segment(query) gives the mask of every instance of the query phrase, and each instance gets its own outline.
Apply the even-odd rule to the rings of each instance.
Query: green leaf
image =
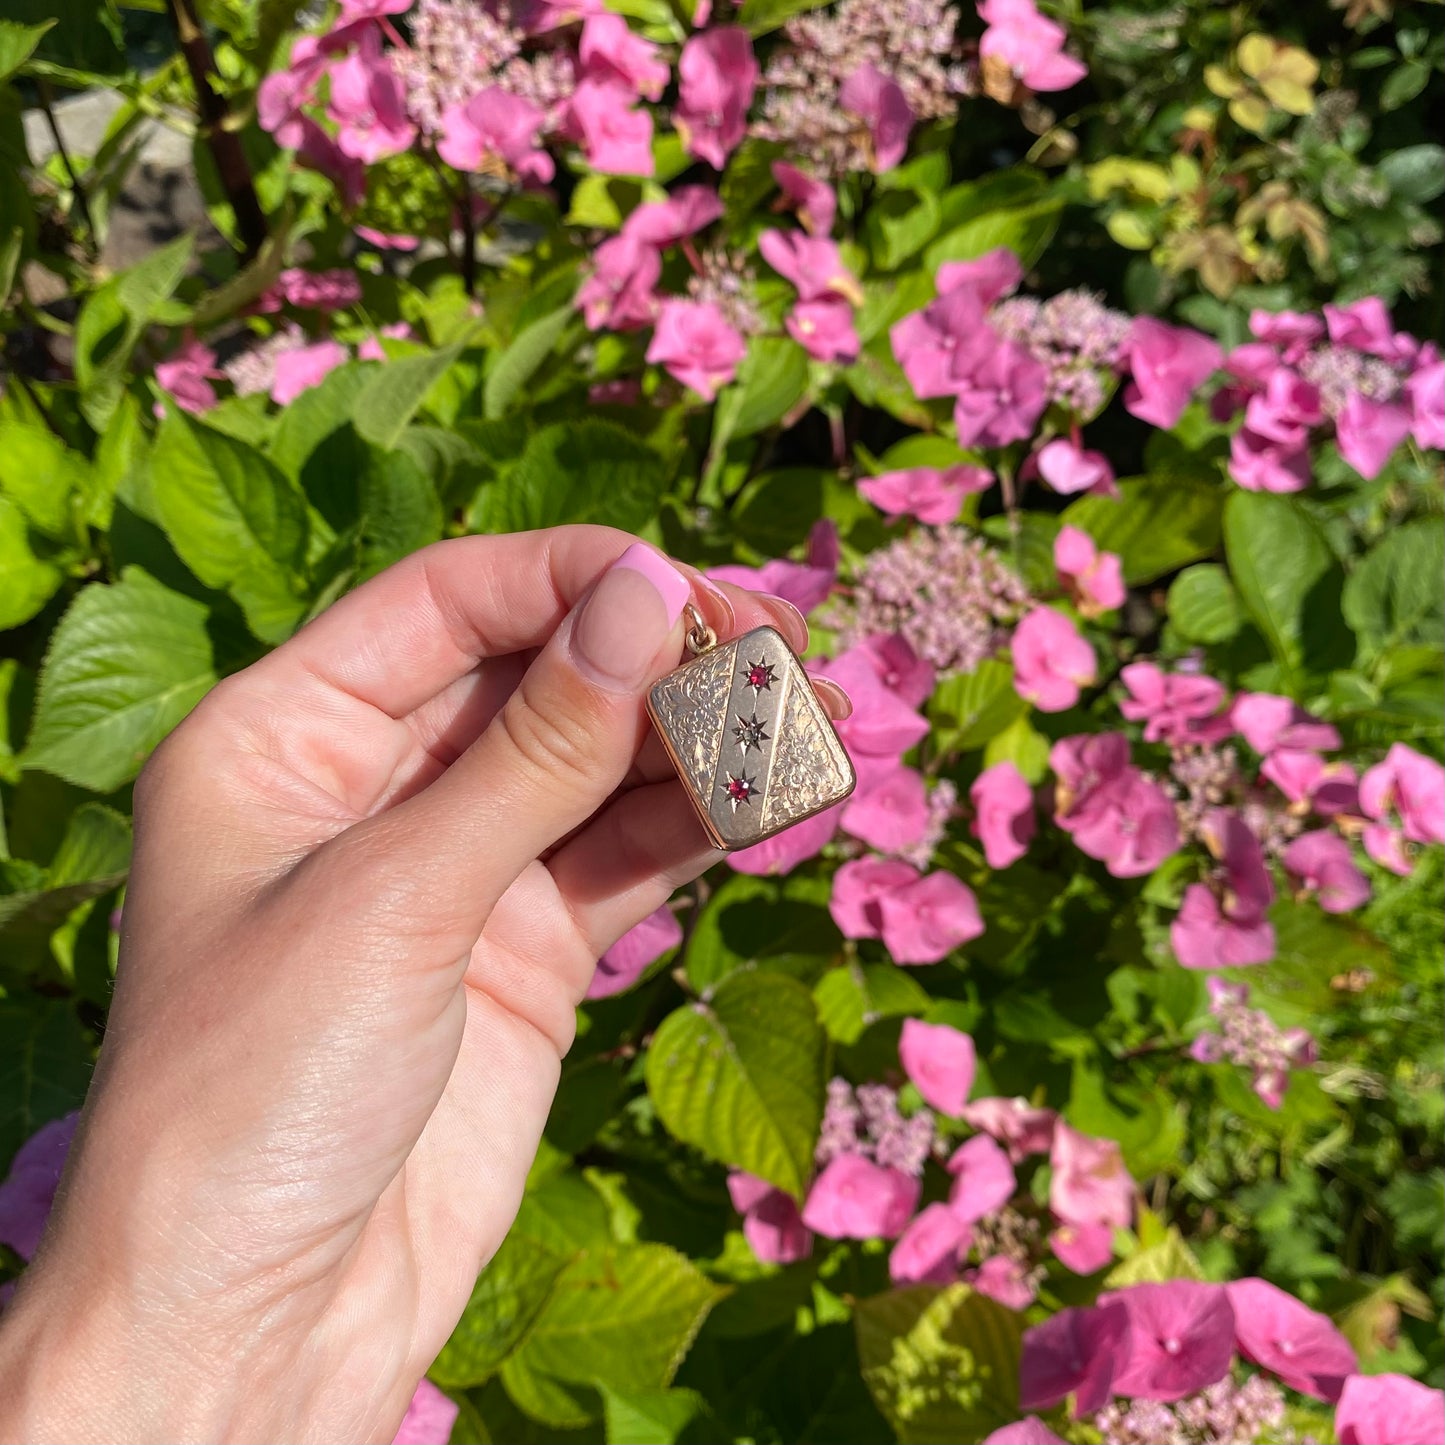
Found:
[[[71,450],[52,432],[38,425],[13,424],[5,426],[4,443],[0,450],[0,491],[18,505],[34,529],[55,541],[76,541],[79,505],[85,491],[89,464],[82,454]]]
[[[501,1367],[502,1382],[517,1405],[532,1417],[560,1428],[584,1424],[602,1413],[596,1389],[604,1385],[622,1394],[666,1389],[711,1308],[726,1291],[712,1284],[682,1255],[662,1245],[651,1243],[589,1250],[568,1266],[521,1344]]]
[[[751,343],[734,382],[721,393],[715,410],[713,448],[715,453],[730,440],[749,436],[776,424],[798,403],[808,384],[808,360],[806,352],[789,336],[756,338]]]
[[[1283,668],[1287,687],[1297,695],[1304,686],[1306,673],[1323,673],[1351,662],[1355,648],[1340,614],[1343,573],[1320,527],[1294,497],[1237,490],[1229,498],[1224,511],[1224,540],[1230,570],[1242,601]]]
[[[410,456],[400,451],[384,452],[368,446],[356,482],[360,510],[354,533],[356,580],[365,580],[414,551],[440,539],[444,522],[438,497],[429,480]]]
[[[1236,635],[1244,621],[1242,605],[1225,569],[1217,564],[1203,563],[1188,568],[1176,577],[1169,590],[1168,609],[1170,620],[1183,637],[1197,643],[1221,643]]]
[[[827,909],[828,889],[827,881],[797,873],[785,878],[736,874],[721,883],[702,909],[688,941],[685,960],[689,984],[704,996],[724,979],[744,969],[759,968],[786,973],[810,983],[831,964],[841,951],[841,936]]]
[[[69,1001],[16,996],[0,999],[0,1178],[5,1174],[18,1147],[45,1124],[80,1106],[90,1080],[93,1053],[90,1042]]]
[[[737,22],[755,36],[763,35],[779,28],[792,17],[822,7],[829,0],[745,0],[737,15]]]
[[[841,967],[832,969],[820,979],[814,989],[819,1015],[830,1037],[843,1045],[855,1044],[870,1025],[884,1017],[923,1014],[931,1004],[930,996],[905,970],[888,963],[864,965],[851,961]]]
[[[37,556],[33,548],[26,519],[19,506],[8,497],[0,495],[0,632],[18,626],[37,614],[60,587],[64,574],[55,563]]]
[[[39,44],[42,37],[58,22],[51,20],[29,27],[9,21],[0,21],[0,84],[5,81],[25,64]]]
[[[477,525],[483,531],[504,532],[579,522],[601,523],[636,532],[654,518],[666,480],[660,456],[630,432],[600,420],[553,424],[534,434],[504,481],[486,486],[477,503]]]
[[[137,568],[128,568],[118,584],[85,586],[55,629],[41,672],[33,724],[20,764],[25,768],[45,770],[94,792],[108,793],[134,777],[152,750],[217,681],[205,606],[164,587]]]
[[[515,1349],[542,1310],[569,1258],[515,1228],[479,1277],[455,1330],[430,1369],[429,1376],[445,1388],[465,1389],[483,1384]]]
[[[135,266],[109,280],[92,293],[81,311],[75,330],[75,376],[81,391],[80,408],[87,421],[99,432],[104,431],[121,399],[132,353],[144,329],[178,285],[190,259],[194,238],[189,232],[153,252]]]
[[[1382,157],[1376,168],[1388,183],[1394,196],[1423,205],[1437,198],[1445,189],[1445,147],[1431,143],[1421,143],[1391,151]]]
[[[977,1440],[1020,1418],[1018,1383],[1024,1317],[959,1283],[943,1288],[924,1286],[892,1291],[858,1302],[855,1323],[862,1374],[879,1409],[892,1426],[901,1445],[956,1445],[960,1441]]]
[[[1436,519],[1422,519],[1391,531],[1361,560],[1345,583],[1341,600],[1344,618],[1360,637],[1369,655],[1415,646],[1437,650],[1445,646],[1445,535]]]
[[[707,1408],[703,1397],[693,1390],[677,1389],[619,1392],[604,1385],[602,1392],[608,1445],[675,1445],[683,1430]]]
[[[661,1119],[672,1134],[719,1161],[754,1174],[801,1199],[812,1171],[813,1148],[822,1114],[825,1042],[811,993],[800,983],[774,972],[736,974],[723,982],[710,1002],[683,1006],[662,1022],[647,1053],[646,1086]]]
[[[309,529],[306,500],[298,485],[260,452],[238,440],[204,426],[177,409],[165,418],[149,462],[153,498],[159,521],[180,558],[206,587],[228,591],[241,607],[253,632],[260,640],[275,643],[287,637],[306,610],[307,591],[303,576]]]
[[[1110,1272],[1105,1281],[1108,1288],[1117,1289],[1140,1283],[1161,1283],[1177,1279],[1203,1280],[1206,1275],[1177,1228],[1171,1225],[1162,1241],[1137,1249]]]
[[[929,713],[938,720],[940,745],[950,750],[970,750],[982,747],[1029,710],[1029,704],[1015,691],[1012,664],[988,658],[971,673],[949,675],[937,686],[929,703]]]
[[[823,513],[825,496],[830,478],[837,475],[822,468],[798,467],[765,473],[749,482],[739,495],[732,512],[732,525],[739,540],[769,556],[780,556],[805,542],[813,525]]]
[[[1049,740],[1031,725],[1028,714],[1022,714],[988,741],[983,754],[983,767],[987,768],[1004,761],[1011,762],[1031,785],[1038,786],[1047,774],[1050,745]]]
[[[376,368],[356,398],[350,418],[363,438],[389,450],[395,446],[403,430],[416,414],[434,385],[441,380],[471,341],[474,328],[459,339],[434,351],[389,361]]]
[[[326,469],[326,445],[344,431],[350,439],[356,434],[348,426],[361,392],[371,383],[375,367],[365,363],[353,363],[334,368],[317,386],[306,389],[281,411],[278,423],[266,449],[269,459],[286,474],[301,483],[305,492],[332,525],[340,529],[325,501],[332,488],[307,475],[314,462],[318,468]]]
[[[504,351],[494,355],[486,375],[483,390],[483,412],[486,419],[497,419],[507,412],[531,378],[545,362],[576,313],[571,301],[525,327]]]
[[[941,210],[937,194],[933,190],[888,190],[877,197],[865,213],[864,233],[875,267],[880,270],[893,271],[918,254],[937,232],[941,221]]]
[[[1032,266],[1043,253],[1059,224],[1063,203],[1053,197],[1020,207],[996,210],[977,215],[939,237],[925,252],[925,269],[931,273],[946,262],[974,260],[1001,246],[1014,251],[1026,269]]]
[[[0,931],[48,936],[77,906],[118,886],[126,876],[130,860],[131,832],[129,823],[121,815],[98,803],[85,803],[71,816],[58,850],[45,874],[43,887],[22,892],[0,894]]]
[[[1151,476],[1121,481],[1119,499],[1084,497],[1071,504],[1062,515],[1062,522],[1090,533],[1100,550],[1120,554],[1125,582],[1136,587],[1213,553],[1219,544],[1222,495],[1217,485],[1199,476]]]

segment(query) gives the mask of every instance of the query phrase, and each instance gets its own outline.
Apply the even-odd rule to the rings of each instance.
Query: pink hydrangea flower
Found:
[[[1004,1255],[994,1255],[982,1261],[978,1267],[967,1272],[965,1277],[975,1290],[1011,1310],[1023,1311],[1036,1299],[1036,1288],[1024,1264],[1018,1259]]]
[[[1055,492],[1065,495],[1084,493],[1107,496],[1118,496],[1113,468],[1102,452],[1084,449],[1072,439],[1060,437],[1048,442],[1031,458],[1039,475]]]
[[[436,152],[448,164],[463,172],[478,172],[490,160],[500,160],[522,183],[544,183],[551,180],[555,169],[551,156],[538,147],[539,135],[545,123],[545,114],[528,100],[498,86],[488,86],[463,104],[450,106],[441,116],[441,132]]]
[[[1287,1387],[1330,1403],[1338,1400],[1347,1378],[1357,1370],[1356,1352],[1327,1316],[1314,1311],[1284,1291],[1262,1279],[1248,1277],[1225,1286],[1233,1310],[1237,1348],[1244,1357],[1277,1376]]]
[[[1175,426],[1192,396],[1221,365],[1224,355],[1216,342],[1198,331],[1175,327],[1147,316],[1134,319],[1126,348],[1132,382],[1125,392],[1124,405],[1131,414],[1164,430]]]
[[[1235,1318],[1224,1286],[1183,1279],[1159,1283],[1137,1284],[1108,1297],[1125,1305],[1130,1321],[1127,1353],[1113,1383],[1114,1392],[1123,1396],[1170,1402],[1195,1393],[1225,1377],[1230,1368],[1234,1352]]]
[[[802,1214],[802,1223],[813,1232],[834,1239],[898,1238],[917,1206],[921,1182],[896,1169],[882,1167],[857,1154],[842,1154],[830,1161],[811,1186]]]
[[[340,9],[340,18],[343,23],[350,24],[362,21],[379,19],[383,16],[406,13],[411,7],[415,0],[341,0]]]
[[[44,1125],[23,1144],[14,1157],[8,1174],[0,1184],[0,1243],[8,1246],[25,1261],[33,1258],[54,1201],[63,1167],[79,1121],[79,1112],[73,1112]]]
[[[202,414],[216,405],[217,397],[211,381],[223,377],[224,373],[217,369],[215,352],[190,336],[176,352],[155,367],[156,382],[168,392],[182,410],[195,414]]]
[[[988,867],[997,870],[1006,868],[1023,857],[1036,830],[1033,791],[1012,762],[1004,761],[987,768],[970,787],[970,799],[976,811],[972,831],[982,842]]]
[[[714,400],[718,389],[732,381],[738,364],[746,353],[746,344],[742,336],[729,324],[716,304],[672,298],[662,303],[654,335],[646,354],[648,363],[661,364],[677,381],[693,390],[707,402]]]
[[[583,68],[583,77],[611,83],[631,93],[655,101],[659,99],[670,78],[670,69],[655,45],[632,31],[621,16],[606,10],[588,16],[583,25],[578,51]]]
[[[1029,1416],[993,1431],[983,1439],[982,1445],[1065,1445],[1064,1441],[1035,1416]]]
[[[718,27],[693,35],[684,45],[678,62],[679,100],[672,119],[687,151],[721,171],[746,132],[746,117],[760,76],[749,33],[738,27]]]
[[[883,920],[879,902],[884,894],[918,880],[918,870],[900,860],[866,856],[843,864],[835,874],[829,902],[829,912],[845,937],[855,939],[881,937]]]
[[[600,958],[586,994],[589,999],[608,997],[630,988],[654,961],[683,942],[682,926],[671,909],[664,904],[624,934]]]
[[[343,155],[369,165],[407,150],[416,136],[416,128],[407,117],[404,96],[399,79],[381,52],[378,31],[367,30],[356,52],[331,66],[328,114],[338,127],[336,144]]]
[[[1377,401],[1352,391],[1335,417],[1337,443],[1341,457],[1367,479],[1375,479],[1393,453],[1412,431],[1412,416],[1409,407],[1398,403]]]
[[[1236,919],[1228,915],[1208,885],[1195,883],[1186,888],[1180,908],[1170,927],[1171,946],[1180,964],[1186,967],[1206,969],[1245,966],[1267,962],[1274,956],[1276,944],[1273,926],[1261,918]]]
[[[1256,308],[1250,312],[1248,324],[1251,332],[1259,341],[1281,347],[1286,364],[1294,365],[1302,360],[1309,347],[1325,336],[1325,325],[1321,318],[1310,314],[1291,311],[1270,312]]]
[[[1379,823],[1366,826],[1361,835],[1366,854],[1375,862],[1400,876],[1408,876],[1413,870],[1413,862],[1406,848],[1404,836],[1399,829]]]
[[[826,237],[812,237],[796,232],[767,230],[758,237],[759,251],[768,264],[794,286],[802,300],[814,301],[841,296],[856,305],[862,302],[862,292],[856,278],[845,264],[835,243]]]
[[[975,1048],[971,1036],[947,1025],[933,1025],[910,1017],[903,1023],[899,1046],[900,1061],[907,1076],[930,1106],[944,1115],[957,1116],[966,1101],[972,1087],[976,1066]]]
[[[904,317],[891,328],[890,339],[894,354],[917,396],[922,400],[954,394],[975,363],[997,344],[997,336],[986,323],[984,304],[972,289],[964,286],[941,291],[938,297],[921,310]]]
[[[747,874],[780,876],[789,873],[801,863],[817,856],[835,836],[841,821],[843,805],[835,805],[755,845],[729,853],[725,860],[734,871]]]
[[[1051,1109],[1032,1106],[1022,1098],[989,1097],[971,1102],[960,1109],[960,1117],[973,1127],[985,1132],[1003,1144],[1010,1160],[1016,1164],[1033,1154],[1049,1153],[1058,1116]]]
[[[1056,568],[1083,616],[1090,617],[1121,607],[1126,597],[1120,557],[1115,554],[1099,552],[1092,538],[1080,529],[1065,524],[1055,540],[1053,553]]]
[[[787,1264],[810,1256],[812,1248],[812,1235],[804,1224],[796,1202],[789,1194],[750,1174],[735,1171],[728,1177],[728,1190],[734,1207],[743,1217],[744,1236],[757,1259],[765,1263]]]
[[[859,768],[859,787],[844,805],[842,824],[845,831],[881,852],[898,853],[919,842],[928,830],[930,818],[927,787],[920,772],[893,760]]]
[[[858,480],[858,491],[889,517],[910,516],[930,525],[945,525],[956,520],[966,495],[984,491],[994,483],[993,472],[966,463],[943,469],[924,467],[908,468]]]
[[[949,1198],[949,1207],[958,1217],[971,1224],[1002,1209],[1014,1195],[1017,1187],[1015,1172],[1007,1154],[991,1136],[982,1132],[964,1142],[948,1160],[947,1169],[954,1179]],[[957,1114],[959,1109],[944,1111]]]
[[[1111,875],[1121,878],[1146,876],[1180,847],[1177,814],[1172,801],[1157,782],[1131,766],[1114,782],[1093,792],[1086,805],[1079,805],[1071,816],[1055,818],[1083,852],[1103,862]]]
[[[693,184],[680,187],[664,201],[645,202],[634,210],[623,224],[621,234],[657,248],[668,248],[695,234],[721,217],[723,213],[723,205],[718,192],[710,186]]]
[[[1398,813],[1405,838],[1420,844],[1445,843],[1445,767],[1402,743],[1392,745],[1384,760],[1366,771],[1360,781],[1360,801],[1366,816],[1378,822],[1393,812]]]
[[[1413,436],[1420,447],[1430,449],[1445,449],[1445,361],[1430,347],[1428,358],[1422,361],[1405,381],[1404,390],[1411,407],[1411,423]]]
[[[447,1445],[459,1410],[458,1405],[427,1379],[422,1379],[419,1383],[391,1445]]]
[[[269,392],[271,399],[279,405],[286,405],[303,392],[317,385],[334,369],[348,360],[349,354],[345,346],[332,340],[322,340],[309,345],[281,352],[275,359],[274,379]]]
[[[1355,864],[1349,845],[1337,834],[1324,829],[1298,835],[1285,849],[1282,858],[1286,870],[1295,877],[1302,889],[1316,894],[1321,908],[1330,913],[1348,912],[1363,905],[1370,898],[1370,883]]]
[[[838,93],[838,100],[843,109],[860,118],[866,123],[870,141],[871,170],[881,174],[896,167],[904,156],[915,118],[901,86],[871,63],[866,61],[843,81]]]
[[[1016,289],[1022,279],[1023,269],[1017,254],[1007,247],[998,247],[972,260],[947,262],[938,267],[936,282],[938,293],[964,291],[972,295],[985,307],[990,306]]]
[[[951,873],[938,871],[884,893],[877,899],[882,919],[881,937],[895,963],[906,966],[930,964],[940,961],[957,948],[985,932],[973,892]]]
[[[1315,718],[1289,698],[1265,693],[1239,693],[1231,706],[1230,719],[1233,726],[1256,752],[1263,756],[1281,748],[1319,750],[1332,750],[1341,747],[1340,735],[1334,727]]]
[[[964,447],[998,447],[1030,437],[1048,402],[1048,372],[1024,347],[1013,341],[997,341],[956,385],[954,415],[958,444]]]
[[[897,634],[871,634],[859,642],[857,651],[869,660],[883,685],[909,706],[915,708],[921,706],[932,693],[936,681],[933,667],[917,655],[906,639]]]
[[[836,581],[840,554],[836,524],[825,518],[814,523],[808,537],[805,561],[799,563],[786,558],[771,559],[759,568],[730,564],[709,569],[706,575],[711,579],[723,581],[782,598],[806,614],[812,611],[828,598]],[[811,659],[807,665],[810,672],[827,671],[822,659]]]
[[[301,122],[302,136],[295,152],[298,163],[331,179],[336,187],[344,207],[350,208],[359,205],[366,195],[365,166],[361,160],[344,154],[335,140],[322,129],[318,123],[309,117],[303,117]]]
[[[850,755],[895,758],[918,742],[929,730],[928,720],[884,682],[878,660],[872,651],[859,644],[819,667],[817,672],[841,685],[852,700],[854,712],[838,725],[838,732]]]
[[[840,298],[833,297],[823,300],[799,302],[786,317],[784,324],[788,334],[816,360],[827,363],[851,362],[857,356],[860,346],[850,304]]]
[[[1229,710],[1227,690],[1217,681],[1201,674],[1167,673],[1151,662],[1135,662],[1123,668],[1120,676],[1131,696],[1120,703],[1121,714],[1130,721],[1144,722],[1144,741],[1203,745],[1220,741],[1231,734],[1235,725]]]
[[[1136,1187],[1115,1141],[1085,1136],[1059,1120],[1055,1127],[1050,1152],[1051,1176],[1049,1204],[1057,1219],[1076,1226],[1103,1225],[1127,1227],[1132,1219]]]
[[[256,99],[258,124],[268,132],[282,149],[297,149],[302,142],[305,127],[302,107],[313,98],[317,82],[326,69],[327,53],[319,36],[303,35],[293,45],[289,66],[266,76],[258,87]]]
[[[1354,1374],[1345,1382],[1335,1415],[1335,1428],[1340,1445],[1438,1445],[1445,1440],[1445,1392],[1433,1390],[1400,1374],[1387,1373],[1370,1377]]]
[[[772,163],[772,174],[782,193],[782,201],[795,210],[804,228],[812,235],[825,236],[831,231],[836,216],[837,202],[833,187],[783,160]]]
[[[1041,606],[1033,609],[1016,625],[1011,644],[1014,668],[1014,686],[1019,695],[1034,704],[1042,712],[1057,712],[1073,707],[1078,701],[1081,687],[1094,683],[1097,675],[1097,663],[1093,649],[1066,616],[1051,608]]]
[[[961,1258],[970,1245],[971,1228],[942,1202],[925,1206],[909,1224],[889,1255],[889,1276],[895,1284],[922,1283],[948,1284],[958,1277]]]
[[[1004,62],[1022,83],[1038,93],[1065,90],[1078,83],[1088,72],[1084,63],[1063,52],[1065,33],[1062,27],[1040,15],[1032,0],[979,0],[978,13],[987,26],[979,43],[979,56]]]
[[[594,268],[578,290],[576,301],[589,328],[622,331],[639,329],[652,324],[659,305],[655,289],[661,276],[662,258],[657,248],[625,233],[602,242],[594,254]]]
[[[413,334],[410,325],[404,321],[383,326],[379,334],[366,337],[357,347],[357,356],[360,360],[383,361],[387,360],[387,353],[381,343],[381,339],[403,340],[412,338]]]
[[[1090,1275],[1102,1269],[1114,1259],[1113,1228],[1107,1225],[1080,1225],[1064,1224],[1050,1232],[1048,1243],[1055,1256],[1069,1269],[1078,1275]]]
[[[646,109],[628,106],[627,94],[610,81],[584,78],[572,95],[569,110],[571,125],[580,138],[589,165],[599,173],[649,178],[654,172],[652,117]]]
[[[1049,1409],[1073,1394],[1075,1418],[1092,1416],[1110,1399],[1116,1363],[1124,1353],[1131,1326],[1128,1310],[1113,1296],[1088,1309],[1067,1308],[1024,1333],[1020,1371],[1020,1407],[1026,1410]]]
[[[1401,337],[1394,332],[1388,309],[1381,298],[1370,296],[1342,306],[1327,304],[1323,307],[1324,320],[1330,340],[1337,345],[1362,351],[1389,360],[1395,359],[1399,353]]]
[[[1236,483],[1247,490],[1286,494],[1304,490],[1313,478],[1308,450],[1305,446],[1282,443],[1262,435],[1245,425],[1231,438],[1230,474]]]

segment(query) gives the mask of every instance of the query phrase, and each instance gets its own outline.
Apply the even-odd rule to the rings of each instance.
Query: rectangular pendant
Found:
[[[748,847],[843,800],[857,785],[853,766],[799,659],[776,630],[763,625],[729,642],[714,644],[655,684],[648,695],[648,712],[715,847],[730,851]]]

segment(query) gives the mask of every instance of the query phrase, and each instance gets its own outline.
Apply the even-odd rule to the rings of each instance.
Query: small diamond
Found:
[[[724,786],[734,814],[740,803],[750,804],[757,791],[755,780],[744,775],[729,775]]]
[[[744,753],[755,748],[761,751],[762,743],[768,740],[770,736],[765,729],[765,724],[757,717],[755,709],[751,718],[744,718],[741,714],[737,715],[738,723],[732,729],[732,734]]]
[[[772,683],[777,680],[772,664],[763,660],[756,662],[749,662],[741,672],[745,679],[746,685],[753,688],[756,696],[763,690],[771,690]]]

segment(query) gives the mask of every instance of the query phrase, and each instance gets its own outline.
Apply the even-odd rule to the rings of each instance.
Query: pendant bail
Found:
[[[690,625],[685,637],[687,648],[694,655],[698,655],[714,647],[717,642],[716,634],[707,623],[699,609],[690,601],[683,607]]]

